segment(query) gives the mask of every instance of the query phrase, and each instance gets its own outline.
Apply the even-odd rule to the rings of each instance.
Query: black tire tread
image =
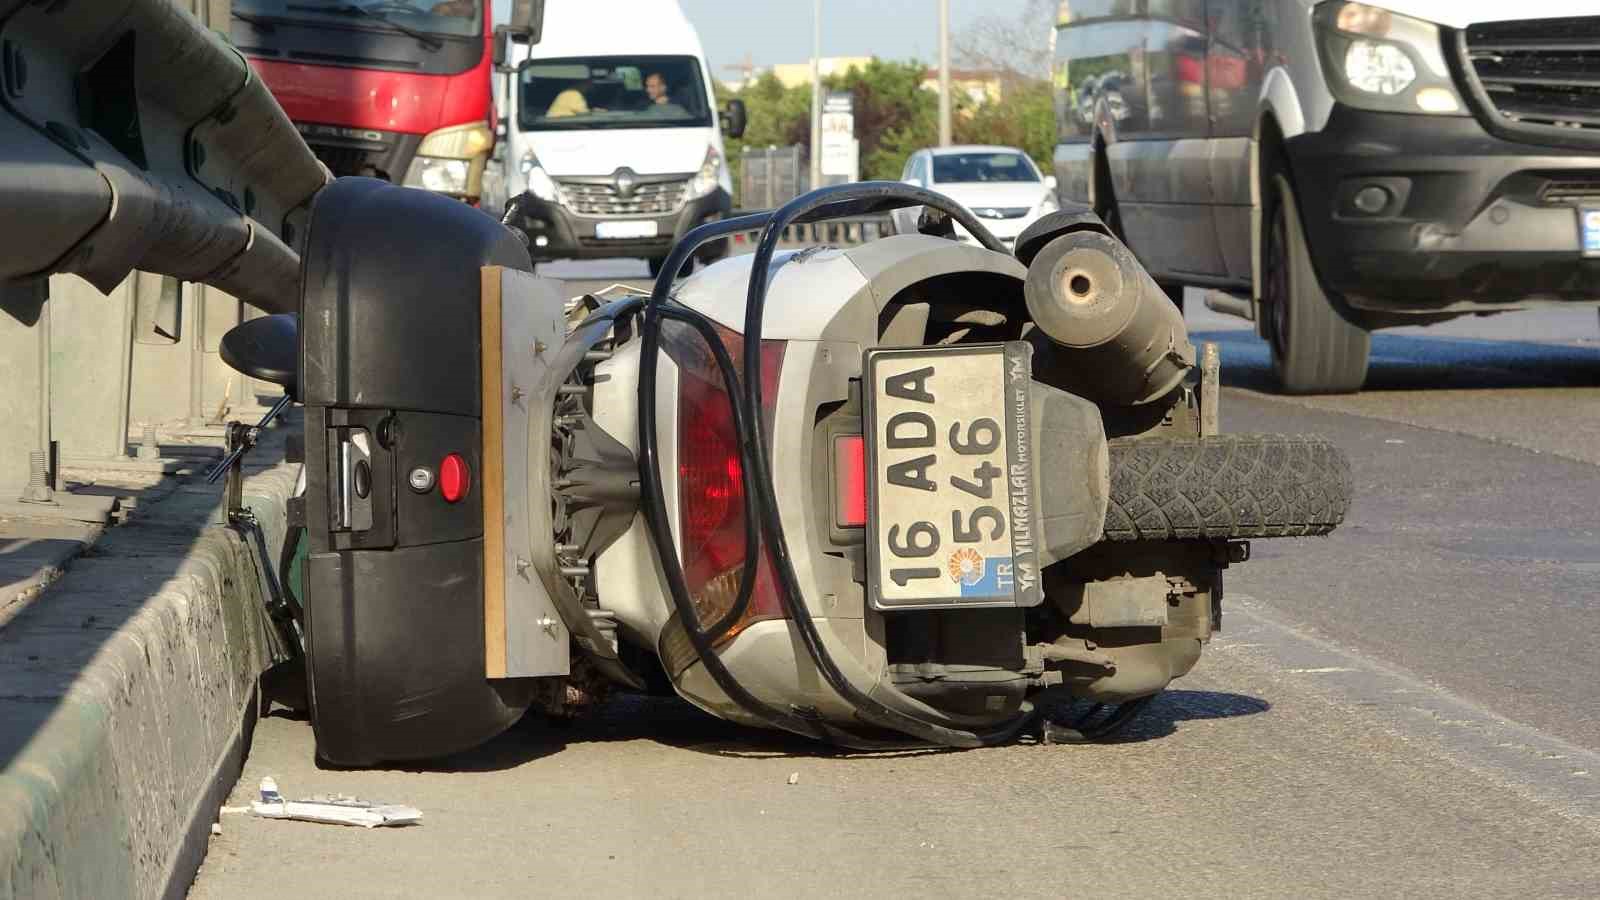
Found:
[[[1305,395],[1354,393],[1361,389],[1367,375],[1371,340],[1370,333],[1346,320],[1334,307],[1322,287],[1314,267],[1293,188],[1284,170],[1273,174],[1269,184],[1286,218],[1291,290],[1289,324],[1290,347],[1286,359],[1276,346],[1272,347],[1273,364],[1284,393]]]
[[[1103,539],[1110,541],[1202,539],[1216,540],[1314,536],[1327,534],[1343,522],[1353,491],[1348,458],[1331,441],[1314,435],[1238,434],[1196,438],[1113,439],[1109,442],[1110,496]]]

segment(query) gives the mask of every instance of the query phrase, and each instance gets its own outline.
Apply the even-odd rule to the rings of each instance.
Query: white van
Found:
[[[501,98],[505,137],[497,155],[502,162],[506,198],[532,193],[516,226],[526,231],[534,261],[627,257],[646,258],[654,275],[676,239],[698,224],[726,216],[732,208],[731,185],[719,124],[736,138],[744,129],[744,108],[737,100],[720,116],[715,106],[711,75],[697,34],[676,3],[629,0],[553,0],[546,5],[540,42],[502,44],[505,61]],[[726,254],[726,241],[703,252],[702,263]]]

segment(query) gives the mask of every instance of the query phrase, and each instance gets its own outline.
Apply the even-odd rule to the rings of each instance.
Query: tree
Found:
[[[851,92],[857,138],[860,142],[861,177],[866,180],[894,180],[899,178],[906,159],[913,151],[937,143],[937,96],[921,87],[927,67],[918,61],[892,62],[874,58],[864,69],[854,68],[842,75],[829,77],[825,83],[827,89]]]
[[[995,144],[1018,147],[1031,156],[1044,172],[1050,172],[1057,132],[1051,87],[1048,82],[1036,80],[1016,81],[1006,88],[1001,100],[976,106],[968,115],[955,117],[953,124],[954,138],[959,143]]]
[[[860,143],[861,177],[866,180],[897,180],[911,152],[937,144],[937,93],[922,88],[928,68],[919,61],[887,61],[874,58],[867,66],[824,78],[824,90],[851,93],[856,135]],[[954,133],[959,142],[1004,144],[1024,149],[1048,172],[1056,134],[1049,82],[1018,73],[1008,78],[1000,99],[977,105],[962,93],[954,96]],[[736,182],[743,147],[810,145],[810,85],[786,87],[769,73],[734,93],[719,88],[718,105],[735,96],[745,102],[749,120],[744,138],[725,142],[730,163]]]
[[[1052,59],[1052,36],[1056,25],[1057,3],[1053,0],[1026,0],[1021,15],[1010,19],[992,15],[981,17],[955,35],[952,44],[953,55],[959,66],[995,72],[1006,82],[1027,81],[1049,78]]]
[[[745,133],[741,139],[726,139],[724,145],[731,176],[736,186],[740,183],[741,156],[745,147],[787,146],[797,143],[806,145],[809,141],[810,87],[786,88],[770,71],[755,82],[736,91],[729,91],[717,85],[717,102],[720,109],[732,96],[741,99],[746,105],[748,119]]]
[[[957,142],[998,144],[1023,148],[1046,172],[1050,171],[1057,131],[1050,79],[1052,60],[1052,47],[1058,4],[1053,0],[1026,0],[1021,14],[1014,18],[983,16],[954,37],[954,55],[961,66],[994,72],[1001,80],[1001,100],[977,106],[966,115],[957,117],[952,125]]]

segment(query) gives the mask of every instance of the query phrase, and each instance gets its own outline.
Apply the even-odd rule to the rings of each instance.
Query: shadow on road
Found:
[[[1511,340],[1489,340],[1374,333],[1371,360],[1364,392],[1445,389],[1490,389],[1600,386],[1600,345],[1550,344]],[[1190,336],[1194,343],[1215,342],[1221,347],[1223,384],[1268,393],[1278,393],[1267,344],[1248,329],[1194,331]],[[1594,337],[1588,333],[1572,337]]]
[[[838,749],[784,733],[748,727],[718,719],[677,698],[618,695],[590,717],[571,722],[554,721],[540,714],[531,714],[503,734],[480,747],[439,760],[387,766],[392,770],[415,772],[486,772],[507,770],[569,750],[581,752],[584,744],[635,741],[649,741],[683,750],[735,759],[805,758],[819,760],[855,758],[892,759],[960,751],[931,748],[863,753]],[[1170,690],[1158,696],[1124,731],[1104,743],[1135,743],[1173,735],[1184,722],[1239,718],[1266,712],[1272,707],[1265,699],[1226,692]],[[280,710],[273,714],[303,719]]]
[[[1106,742],[1114,744],[1133,743],[1169,736],[1178,731],[1181,723],[1253,716],[1271,710],[1271,704],[1263,698],[1226,692],[1182,690],[1168,690],[1159,695],[1127,728]]]

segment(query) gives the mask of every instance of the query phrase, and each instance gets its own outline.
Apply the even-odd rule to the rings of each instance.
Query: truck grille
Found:
[[[376,168],[379,161],[373,152],[359,148],[332,146],[324,144],[313,143],[309,145],[315,154],[332,172],[337,177],[366,174],[363,169],[370,167]]]
[[[1475,24],[1466,28],[1463,43],[1468,68],[1481,87],[1491,121],[1487,125],[1512,137],[1568,144],[1576,143],[1600,147],[1600,17],[1572,17],[1568,18]]]
[[[623,196],[612,181],[556,179],[565,205],[579,215],[593,216],[660,215],[674,212],[683,204],[687,190],[687,178],[675,177],[670,180],[640,181],[627,196]]]

